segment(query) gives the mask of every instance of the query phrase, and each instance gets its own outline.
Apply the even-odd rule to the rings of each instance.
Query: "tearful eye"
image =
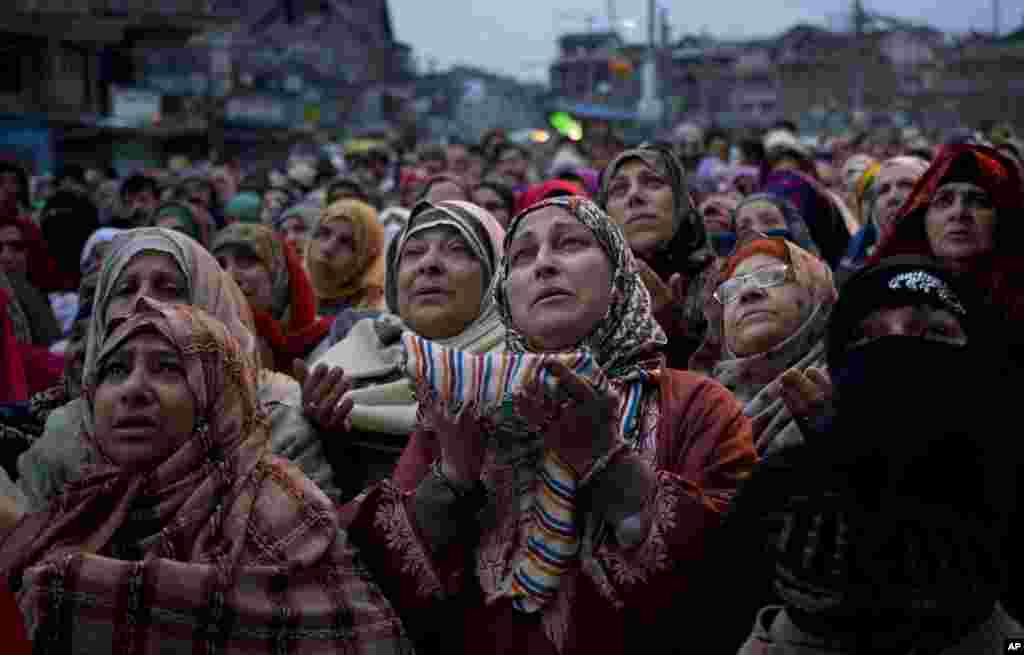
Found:
[[[123,364],[119,362],[112,362],[104,366],[100,374],[100,382],[105,382],[109,381],[120,380],[127,376],[128,368]]]

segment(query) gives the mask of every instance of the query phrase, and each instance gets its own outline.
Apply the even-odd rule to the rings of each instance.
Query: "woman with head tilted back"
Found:
[[[314,370],[307,387],[337,383],[335,398],[328,391],[313,401],[318,408],[324,407],[324,445],[346,497],[351,498],[371,484],[391,475],[415,427],[417,407],[410,378],[401,374],[397,341],[403,327],[441,344],[478,354],[502,348],[506,334],[488,290],[493,280],[503,251],[504,230],[489,213],[470,203],[447,201],[435,204],[424,201],[418,204],[403,231],[392,241],[387,254],[386,302],[391,313],[348,312],[338,315],[325,342],[312,359],[325,367]],[[342,393],[353,404],[348,425],[331,424]],[[342,376],[355,388],[348,391]]]
[[[683,167],[669,149],[654,146],[646,146],[623,152],[604,169],[598,201],[613,222],[619,225],[640,265],[644,281],[652,298],[655,318],[666,330],[668,363],[671,367],[683,369],[703,338],[706,326],[701,310],[701,292],[713,270],[709,267],[714,257],[709,249],[703,221],[693,205]]]
[[[384,230],[378,219],[376,210],[362,201],[345,198],[325,208],[312,230],[303,256],[317,299],[317,313],[321,316],[333,317],[345,309],[381,309],[383,304],[384,268]]]
[[[402,336],[406,370],[418,380],[421,419],[404,460],[418,462],[391,480],[370,488],[355,501],[350,533],[421,647],[455,652],[554,653],[625,652],[641,639],[650,648],[670,648],[671,617],[701,611],[700,594],[689,584],[703,556],[703,542],[755,460],[747,421],[730,393],[708,378],[666,368],[659,350],[666,338],[650,312],[650,299],[625,236],[594,203],[579,197],[561,197],[538,203],[513,220],[505,242],[505,253],[493,288],[506,335],[507,352],[475,355],[448,349],[409,333]]]
[[[86,375],[83,447],[97,453],[81,479],[71,484],[44,511],[26,516],[0,546],[0,572],[14,584],[36,652],[127,653],[188,653],[215,648],[274,653],[282,641],[302,652],[410,652],[398,618],[372,582],[357,572],[356,555],[339,528],[332,502],[292,464],[272,454],[268,429],[260,417],[256,368],[249,352],[224,325],[195,306],[165,304],[143,296],[104,338]],[[231,621],[209,620],[220,612],[231,617]]]
[[[141,228],[124,232],[114,240],[99,272],[85,342],[84,371],[94,368],[100,345],[116,323],[130,315],[137,299],[146,294],[164,302],[187,303],[203,309],[223,322],[244,347],[260,362],[260,356],[252,315],[245,297],[231,277],[207,250],[184,234],[162,228]],[[94,453],[82,447],[80,435],[85,399],[78,397],[49,415],[44,434],[18,460],[18,485],[26,497],[26,509],[39,510],[70,481],[78,478]],[[332,481],[333,473],[325,460],[318,438],[300,410],[300,389],[294,380],[268,369],[260,369],[258,390],[261,402],[270,419],[273,451],[293,460],[330,495],[337,494]]]

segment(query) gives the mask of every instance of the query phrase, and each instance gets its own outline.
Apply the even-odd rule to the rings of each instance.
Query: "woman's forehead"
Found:
[[[748,257],[738,264],[735,268],[732,277],[734,278],[740,275],[764,268],[782,265],[787,263],[773,256],[765,254],[756,254]]]
[[[523,217],[519,222],[513,235],[513,240],[517,240],[529,238],[535,238],[540,234],[548,232],[555,228],[566,229],[572,229],[576,228],[589,231],[588,227],[584,224],[566,208],[556,205],[552,205],[533,211]]]
[[[450,225],[439,224],[417,230],[407,238],[406,243],[417,241],[435,241],[446,240],[455,237],[462,238],[462,234],[455,227]]]
[[[168,253],[151,250],[144,250],[133,255],[129,260],[119,275],[121,277],[127,274],[142,271],[156,271],[169,273],[180,276],[185,276],[174,257]]]

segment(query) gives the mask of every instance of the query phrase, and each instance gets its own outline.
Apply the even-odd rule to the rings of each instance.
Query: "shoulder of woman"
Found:
[[[699,414],[707,416],[711,414],[730,415],[742,415],[743,406],[731,391],[718,381],[706,375],[689,371],[666,368],[661,371],[660,382],[662,413],[675,414],[687,417]]]
[[[287,459],[276,455],[265,455],[257,466],[256,476],[261,480],[253,504],[257,528],[269,536],[274,543],[282,543],[284,547],[305,550],[310,547],[310,539],[317,539],[316,534],[331,541],[338,532],[339,524],[335,506],[323,490],[301,471],[298,466]],[[288,544],[282,541],[287,536]]]

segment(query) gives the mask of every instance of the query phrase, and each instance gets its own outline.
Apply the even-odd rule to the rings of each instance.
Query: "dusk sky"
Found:
[[[566,32],[587,30],[587,14],[596,16],[596,28],[607,27],[607,1],[595,0],[389,0],[397,38],[411,45],[418,61],[424,66],[434,58],[440,71],[457,64],[474,65],[499,73],[536,81],[547,81],[547,68],[555,55],[557,35]],[[715,36],[730,38],[771,36],[800,21],[838,28],[849,23],[851,0],[717,0],[697,3],[692,0],[659,0],[668,10],[673,36],[705,30]],[[993,24],[993,0],[864,0],[868,11],[927,23],[944,31],[963,32],[973,29],[991,31]],[[618,0],[613,3],[619,21],[635,21],[636,28],[620,30],[629,41],[647,40],[646,0]],[[1000,0],[1003,34],[1018,28],[1024,17],[1024,0]]]

